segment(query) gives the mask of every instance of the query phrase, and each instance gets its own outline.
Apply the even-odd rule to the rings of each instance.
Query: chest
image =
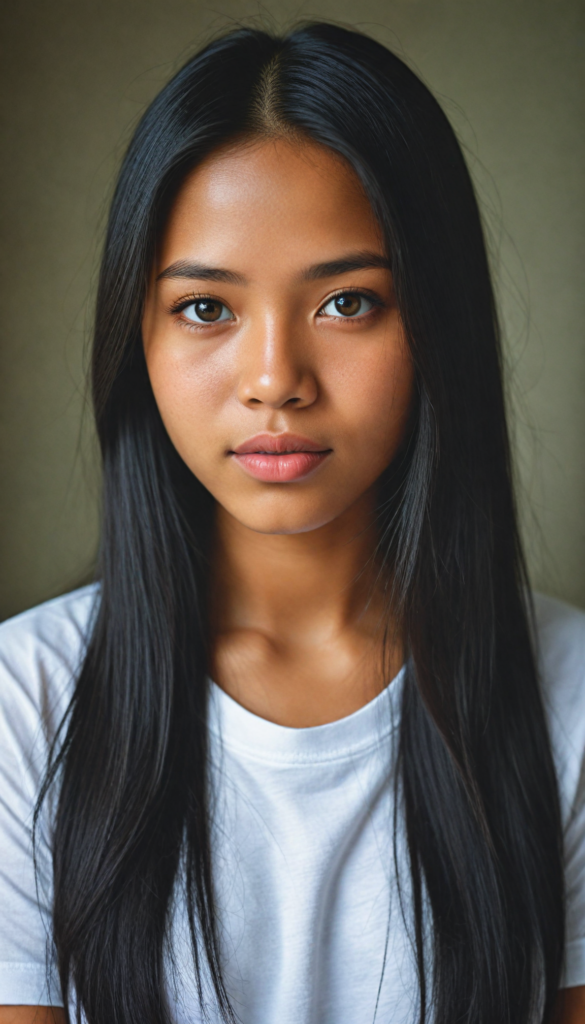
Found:
[[[416,1002],[416,981],[398,899],[393,848],[393,783],[390,751],[375,750],[350,759],[331,755],[327,760],[272,764],[222,753],[215,767],[215,824],[213,838],[213,860],[227,987],[242,1024],[346,1024],[411,1020]],[[189,991],[189,969],[185,970],[182,996],[177,1001],[178,1024],[191,1019],[197,993]],[[188,937],[184,926],[179,928],[184,957],[188,957]]]

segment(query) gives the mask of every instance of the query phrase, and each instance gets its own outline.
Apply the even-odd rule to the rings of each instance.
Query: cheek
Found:
[[[191,464],[209,448],[204,444],[217,430],[217,415],[229,398],[233,383],[222,360],[215,355],[196,348],[196,342],[192,350],[188,346],[177,351],[154,344],[146,350],[147,367],[156,402],[167,431],[179,453]]]
[[[406,344],[401,341],[391,346],[383,346],[377,351],[361,352],[359,359],[349,361],[332,376],[332,390],[335,394],[334,401],[346,423],[347,431],[353,447],[360,450],[360,457],[367,465],[381,472],[391,460],[402,442],[409,418],[414,393],[414,374],[411,357]]]

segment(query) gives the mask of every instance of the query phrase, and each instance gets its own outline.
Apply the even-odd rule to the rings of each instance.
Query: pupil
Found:
[[[360,296],[350,295],[343,295],[336,298],[335,305],[338,312],[345,316],[353,315],[358,312],[361,304]]]
[[[220,315],[220,304],[216,302],[207,300],[202,300],[196,303],[196,311],[198,316],[205,321],[214,321],[218,319]]]

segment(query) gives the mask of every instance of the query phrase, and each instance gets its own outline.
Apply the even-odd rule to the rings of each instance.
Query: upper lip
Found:
[[[268,453],[279,454],[301,452],[326,452],[332,450],[324,445],[299,435],[286,433],[275,435],[264,433],[250,438],[232,450],[233,454]]]

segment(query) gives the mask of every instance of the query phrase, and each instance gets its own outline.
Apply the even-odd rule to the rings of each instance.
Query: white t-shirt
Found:
[[[285,728],[254,716],[212,684],[210,723],[216,799],[213,851],[227,986],[241,1024],[354,1024],[411,1024],[415,1017],[417,986],[411,945],[398,903],[391,842],[393,814],[391,772],[402,681],[402,672],[381,695],[353,715],[327,725],[302,729]],[[46,949],[50,927],[51,869],[48,824],[42,824],[37,890],[31,853],[32,812],[46,760],[47,745],[66,706],[81,659],[89,616],[99,591],[90,586],[25,613],[0,626],[0,1004],[60,1004],[57,976],[46,976]],[[555,600],[536,597],[542,681],[559,775],[565,826],[568,927],[564,985],[585,985],[585,614]],[[178,971],[167,983],[176,1024],[200,1021],[183,906],[179,899],[174,920],[173,944]]]

